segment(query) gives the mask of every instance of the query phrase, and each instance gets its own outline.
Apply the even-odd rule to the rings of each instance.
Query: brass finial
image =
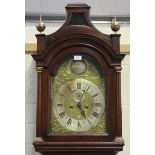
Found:
[[[112,19],[111,28],[115,33],[120,30],[120,25],[116,20],[116,16]]]
[[[40,15],[40,20],[38,24],[36,25],[36,29],[41,33],[45,30],[46,26],[45,25],[43,21],[42,23],[42,15]]]

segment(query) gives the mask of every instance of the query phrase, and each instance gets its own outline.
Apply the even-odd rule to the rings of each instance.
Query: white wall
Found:
[[[37,155],[40,153],[35,153],[32,143],[35,137],[35,132],[36,112],[36,103],[37,83],[37,74],[35,70],[35,63],[30,54],[26,54],[25,57],[25,89],[26,87],[25,94],[26,99],[25,104],[26,115],[25,118],[25,128],[26,133],[25,138],[26,139],[25,146],[25,155]],[[121,76],[122,88],[122,104],[123,124],[123,136],[125,140],[125,144],[124,151],[123,151],[117,154],[119,155],[129,155],[130,143],[130,132],[129,113],[130,109],[129,92],[129,86],[130,78],[129,80],[130,68],[130,55],[126,55],[126,56],[122,63],[122,72]],[[25,38],[26,43],[32,43],[36,42],[35,35],[37,32],[35,29],[35,24],[26,24],[26,31],[25,29],[26,36],[26,40]],[[122,35],[121,44],[128,44],[130,43],[129,34],[129,25],[122,25],[121,31],[120,32]],[[62,24],[58,23],[51,23],[53,24],[48,24],[47,29],[45,32],[47,34],[51,33],[58,29],[58,28]],[[110,29],[110,25],[106,24],[96,24],[97,28],[101,31],[107,33],[112,33]]]
[[[129,15],[130,13],[130,0],[32,0],[25,0],[26,8],[25,6],[25,11],[28,13],[39,13],[41,12],[45,14],[46,13],[65,13],[65,6],[69,3],[80,3],[78,2],[86,3],[91,6],[91,13],[94,14],[103,14],[115,15],[119,14],[120,15]]]

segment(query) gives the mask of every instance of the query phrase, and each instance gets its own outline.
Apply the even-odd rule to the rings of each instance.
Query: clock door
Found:
[[[106,132],[106,91],[106,75],[102,72],[101,72],[99,67],[96,62],[91,60],[88,56],[75,56],[73,55],[68,58],[64,60],[62,64],[60,64],[55,76],[51,77],[51,86],[50,84],[51,92],[51,101],[50,105],[51,109],[50,120],[49,125],[50,123],[50,134],[59,134],[63,133],[74,134],[75,132],[78,134],[105,134]],[[76,57],[80,57],[82,60],[76,60]]]

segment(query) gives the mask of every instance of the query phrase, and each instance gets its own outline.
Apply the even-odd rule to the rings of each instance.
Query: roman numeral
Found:
[[[71,125],[72,121],[70,118],[67,122],[68,125]]]
[[[92,115],[97,118],[99,115],[97,112],[93,112],[93,114]]]
[[[59,112],[59,116],[62,118],[65,116],[65,112],[61,112],[60,114]]]
[[[80,122],[78,120],[78,126],[80,129],[81,125]]]
[[[81,89],[81,83],[77,83],[77,89]]]
[[[95,107],[101,107],[101,103],[95,103]]]
[[[57,107],[63,107],[63,104],[57,104]]]
[[[91,126],[91,121],[90,123],[89,119],[87,119],[88,122]]]
[[[90,84],[87,89],[87,92],[89,90],[90,86]]]
[[[92,96],[93,98],[97,96],[99,94],[97,93]]]

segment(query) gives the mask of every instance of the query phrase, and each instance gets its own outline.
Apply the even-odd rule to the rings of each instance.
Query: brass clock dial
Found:
[[[55,77],[51,79],[51,98],[52,102],[51,109],[51,132],[56,133],[69,132],[73,132],[102,133],[106,133],[106,95],[105,80],[104,76],[100,74],[96,66],[86,57],[81,60],[73,60],[73,57],[71,57],[62,63],[62,64],[59,68]]]
[[[53,110],[55,116],[61,125],[67,128],[72,131],[88,131],[92,126],[95,127],[98,123],[102,117],[104,108],[105,108],[104,97],[102,93],[98,87],[93,83],[87,80],[83,79],[74,79],[76,80],[69,81],[61,86],[56,94],[55,93],[54,100]]]

